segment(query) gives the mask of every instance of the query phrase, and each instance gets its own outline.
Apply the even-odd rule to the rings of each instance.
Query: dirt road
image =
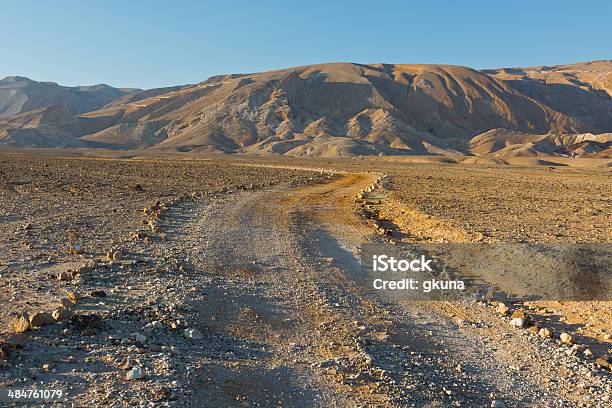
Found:
[[[481,303],[398,302],[375,296],[368,289],[359,264],[359,245],[380,240],[369,225],[354,212],[353,197],[379,176],[372,174],[349,174],[329,183],[301,188],[243,193],[187,208],[188,220],[181,220],[178,212],[174,217],[178,230],[174,246],[186,250],[185,257],[194,259],[195,269],[214,269],[216,285],[205,285],[206,293],[199,304],[200,328],[211,335],[221,332],[257,344],[263,352],[256,356],[212,362],[207,358],[200,361],[206,378],[194,383],[193,403],[223,406],[235,400],[257,406],[281,405],[286,406],[487,406],[499,399],[509,406],[604,406],[597,393],[575,393],[581,374],[590,384],[594,381],[588,369],[582,369],[568,356],[553,356],[554,352],[532,340],[522,331],[513,330]],[[596,376],[597,386],[605,390],[606,378]],[[558,377],[570,365],[572,376]]]

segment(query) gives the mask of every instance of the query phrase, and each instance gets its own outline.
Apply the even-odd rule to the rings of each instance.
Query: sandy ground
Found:
[[[461,167],[453,165],[379,163],[256,159],[214,157],[204,161],[106,160],[1,154],[0,270],[2,310],[0,328],[8,359],[0,371],[0,385],[15,388],[60,388],[68,391],[67,403],[84,406],[487,406],[494,402],[508,406],[608,406],[612,384],[610,374],[593,360],[608,352],[611,313],[609,302],[566,302],[509,305],[529,309],[540,325],[554,329],[554,337],[546,340],[526,329],[515,329],[484,298],[452,302],[404,302],[367,289],[358,259],[362,244],[389,242],[363,215],[354,197],[383,174],[389,175],[376,193],[384,197],[378,209],[409,242],[462,242],[530,240],[607,242],[610,231],[609,173],[602,170]],[[29,330],[22,336],[9,335],[18,313],[55,310],[70,290],[81,296],[75,304],[64,304],[63,309],[76,315],[66,321]],[[94,258],[97,266],[60,282],[57,275]],[[575,348],[559,343],[558,332],[569,329],[584,343]],[[135,367],[142,369],[143,379],[126,380]],[[122,250],[121,259],[109,260],[105,253]],[[565,223],[562,237],[550,223]],[[159,201],[159,211],[142,212]],[[69,254],[79,244],[84,254]],[[591,358],[582,351],[587,348],[598,354]],[[562,186],[577,193],[567,195]]]

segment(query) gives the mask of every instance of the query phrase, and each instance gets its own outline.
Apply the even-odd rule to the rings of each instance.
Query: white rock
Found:
[[[490,407],[493,408],[507,408],[506,404],[501,400],[497,399],[492,401]]]
[[[183,335],[184,333],[184,337],[188,339],[197,340],[202,339],[203,337],[202,333],[197,329],[185,329]]]
[[[141,367],[135,366],[133,368],[126,373],[126,380],[136,380],[141,379],[145,377],[145,372]]]
[[[572,344],[574,343],[574,339],[572,335],[568,333],[565,332],[560,334],[560,339],[562,343],[567,344]]]
[[[515,326],[513,327],[519,328],[523,327],[525,323],[525,319],[521,318],[514,318],[510,321],[510,325]]]
[[[540,337],[545,338],[551,338],[552,336],[552,331],[548,328],[541,328],[538,333]]]

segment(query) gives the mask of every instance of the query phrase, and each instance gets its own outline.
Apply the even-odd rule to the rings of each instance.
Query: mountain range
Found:
[[[38,82],[22,77],[9,77],[0,81],[0,147],[77,147],[119,149],[142,149],[173,152],[211,152],[268,154],[319,157],[374,155],[443,154],[484,155],[501,159],[511,156],[555,156],[611,157],[612,131],[612,60],[567,65],[481,70],[449,65],[328,63],[260,73],[215,76],[197,84],[147,90],[114,88],[106,85],[67,87],[48,82]]]

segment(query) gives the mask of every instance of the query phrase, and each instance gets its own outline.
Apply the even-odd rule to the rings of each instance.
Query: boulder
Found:
[[[56,323],[55,322],[55,320],[50,313],[44,312],[37,312],[32,315],[29,318],[30,323],[31,327],[40,327],[48,325]]]
[[[136,231],[138,232],[134,232],[130,235],[131,239],[136,240],[145,239],[149,236],[145,233],[140,231]]]
[[[23,313],[15,318],[12,324],[12,328],[15,333],[22,333],[30,329],[31,327],[29,319],[29,315],[27,313]]]
[[[534,334],[538,334],[540,329],[537,325],[533,325],[528,328],[528,331]]]

